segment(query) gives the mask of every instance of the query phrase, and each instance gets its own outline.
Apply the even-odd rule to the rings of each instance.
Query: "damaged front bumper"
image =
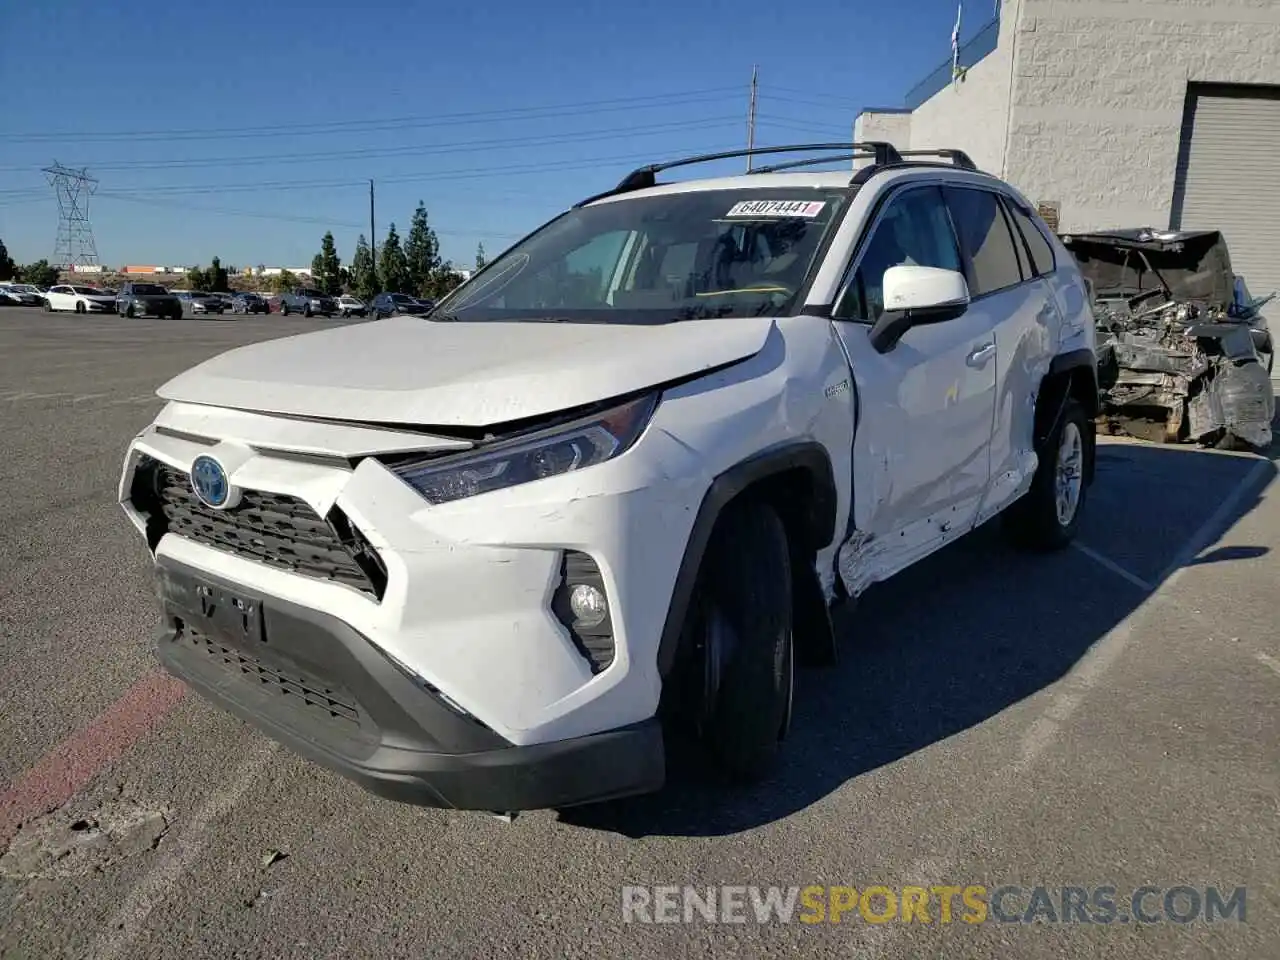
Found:
[[[1104,427],[1150,439],[1231,447],[1265,448],[1271,444],[1275,399],[1270,377],[1270,338],[1265,326],[1232,318],[1191,302],[1168,301],[1150,308],[1130,312],[1124,302],[1101,302],[1094,307],[1099,330],[1099,378]]]

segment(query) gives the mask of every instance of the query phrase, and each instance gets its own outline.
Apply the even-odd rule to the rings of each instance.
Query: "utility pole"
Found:
[[[370,228],[370,244],[371,260],[375,276],[376,276],[377,243],[376,239],[374,211],[374,182],[372,178],[369,181],[369,206]]]
[[[88,174],[87,168],[72,169],[56,162],[43,170],[55,192],[59,210],[59,220],[54,253],[54,265],[68,271],[77,266],[96,266],[99,261],[89,215],[89,196],[95,192],[99,181]]]
[[[758,64],[753,69],[751,82],[747,131],[747,147],[749,151],[754,149],[758,80]],[[747,172],[752,171],[752,156],[749,152],[747,159]]]

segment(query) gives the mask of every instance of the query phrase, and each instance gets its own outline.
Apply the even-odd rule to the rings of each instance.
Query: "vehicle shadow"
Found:
[[[979,724],[1065,676],[1091,646],[1136,610],[1150,594],[1138,584],[1156,585],[1180,563],[1237,563],[1268,553],[1267,544],[1206,550],[1254,507],[1276,472],[1275,458],[1246,457],[1133,443],[1100,443],[1097,474],[1078,540],[1091,554],[1074,549],[1029,556],[1006,545],[998,519],[887,582],[872,587],[854,606],[835,613],[842,660],[834,669],[802,671],[798,679],[794,722],[775,776],[764,783],[742,789],[718,783],[689,748],[673,749],[667,786],[657,794],[559,812],[562,823],[632,836],[726,836],[778,820],[818,802],[847,782]],[[1131,581],[1098,562],[1099,555],[1133,575]]]

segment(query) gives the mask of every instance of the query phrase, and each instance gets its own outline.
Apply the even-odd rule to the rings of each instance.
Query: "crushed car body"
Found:
[[[1099,384],[1104,428],[1145,438],[1232,448],[1263,448],[1271,444],[1275,399],[1270,379],[1273,348],[1267,323],[1258,310],[1272,297],[1256,300],[1250,297],[1243,279],[1233,273],[1227,244],[1220,231],[1162,231],[1140,228],[1066,234],[1061,237],[1092,287],[1098,335]]]

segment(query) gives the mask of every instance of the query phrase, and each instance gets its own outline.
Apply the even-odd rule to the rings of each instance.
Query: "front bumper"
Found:
[[[568,740],[516,746],[445,700],[426,683],[392,661],[358,631],[334,617],[275,598],[264,598],[241,586],[172,561],[157,563],[158,590],[166,625],[157,638],[157,654],[166,669],[213,702],[247,720],[276,741],[390,799],[425,806],[475,810],[510,811],[563,807],[655,791],[661,787],[665,776],[662,732],[656,719]]]

